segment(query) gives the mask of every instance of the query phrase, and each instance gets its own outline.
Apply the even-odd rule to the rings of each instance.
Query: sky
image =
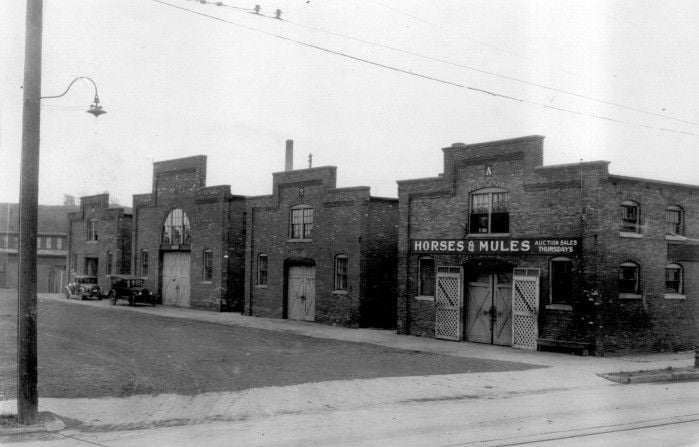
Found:
[[[106,115],[97,118],[85,113],[95,93],[90,83],[79,81],[63,98],[42,100],[41,123],[40,204],[61,204],[65,193],[78,197],[109,192],[112,202],[130,207],[133,194],[151,192],[152,162],[201,154],[208,156],[207,185],[230,185],[233,195],[271,194],[273,172],[283,171],[285,139],[295,140],[294,168],[305,168],[311,153],[313,166],[338,166],[338,187],[370,186],[372,196],[397,196],[396,180],[437,176],[442,170],[442,148],[455,142],[472,143],[543,134],[545,165],[609,160],[611,173],[699,185],[699,89],[695,78],[699,70],[699,3],[692,0],[656,1],[540,1],[296,0],[222,1],[222,5],[189,0],[44,0],[42,96],[59,95],[76,76],[87,76],[95,80]],[[25,1],[4,1],[0,6],[0,202],[19,201]],[[281,19],[272,18],[276,9],[281,9]]]

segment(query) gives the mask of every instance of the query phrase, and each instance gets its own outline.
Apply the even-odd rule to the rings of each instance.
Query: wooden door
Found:
[[[315,266],[290,266],[288,273],[288,292],[287,296],[288,304],[288,310],[287,315],[289,319],[297,320],[314,321],[315,317]]]
[[[466,311],[466,339],[473,342],[488,343],[492,343],[492,333],[490,311],[492,303],[492,281],[491,274],[480,274],[476,280],[468,283],[467,288],[468,293]]]
[[[497,345],[512,346],[512,274],[508,272],[501,272],[492,275],[493,279],[493,291],[495,314],[495,319],[493,323],[493,343]]]
[[[162,287],[162,298],[163,304],[184,307],[190,307],[190,278],[191,256],[189,252],[165,252],[163,258]]]

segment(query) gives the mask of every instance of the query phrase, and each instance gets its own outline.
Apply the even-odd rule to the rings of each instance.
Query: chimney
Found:
[[[286,140],[286,146],[285,167],[285,171],[292,171],[293,169],[293,140]]]

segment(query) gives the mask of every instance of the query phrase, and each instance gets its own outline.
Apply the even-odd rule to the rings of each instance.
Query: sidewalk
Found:
[[[319,338],[371,344],[393,348],[463,357],[513,361],[539,365],[543,367],[521,371],[401,377],[310,383],[292,386],[257,388],[238,392],[208,393],[195,396],[166,395],[97,399],[70,399],[42,398],[39,403],[40,411],[48,411],[64,419],[73,428],[90,431],[142,428],[226,420],[245,420],[274,415],[377,407],[393,403],[464,399],[494,399],[559,390],[578,390],[612,386],[620,386],[598,376],[602,373],[687,367],[693,364],[693,353],[652,354],[610,358],[582,357],[564,354],[518,350],[511,348],[400,335],[388,330],[340,328],[314,323],[252,317],[231,313],[219,313],[161,306],[153,308],[118,306],[111,309],[118,312],[142,312],[167,317],[285,332]],[[16,401],[0,401],[0,413],[13,413],[16,408]],[[72,305],[109,306],[107,301],[69,301]],[[63,299],[56,296],[41,295],[41,299]]]

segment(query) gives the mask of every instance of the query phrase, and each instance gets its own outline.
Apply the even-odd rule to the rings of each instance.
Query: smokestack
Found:
[[[285,167],[285,171],[292,171],[293,169],[293,140],[286,140],[286,144]]]

